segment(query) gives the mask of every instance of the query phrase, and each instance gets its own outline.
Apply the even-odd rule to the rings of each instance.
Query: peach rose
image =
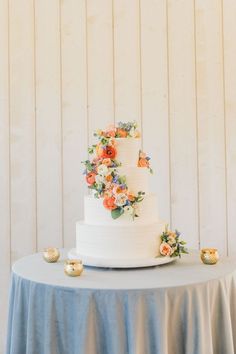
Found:
[[[112,210],[117,208],[116,204],[115,203],[115,198],[113,197],[106,197],[105,199],[104,197],[103,203],[104,207],[109,210]]]
[[[172,255],[173,251],[171,247],[168,243],[164,242],[162,243],[161,243],[160,247],[160,251],[161,255],[165,256],[169,256]]]
[[[144,158],[140,158],[138,162],[138,167],[149,167],[149,164],[148,160],[147,160]]]
[[[102,160],[102,164],[106,165],[107,167],[111,166],[111,159],[110,158],[106,158]]]
[[[86,176],[86,180],[89,185],[93,185],[95,182],[96,173],[92,172],[88,173]]]

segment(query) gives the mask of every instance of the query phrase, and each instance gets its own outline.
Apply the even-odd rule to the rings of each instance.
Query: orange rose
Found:
[[[126,138],[128,134],[127,131],[126,131],[123,129],[117,128],[116,134],[121,138]]]
[[[109,198],[104,198],[103,203],[104,207],[109,210],[112,210],[117,208],[117,206],[115,204],[115,198],[113,197],[107,197]]]
[[[117,153],[115,148],[111,146],[106,146],[105,148],[101,148],[101,151],[99,151],[100,155],[100,157],[104,158],[108,158],[113,159],[115,158],[116,154]]]
[[[106,181],[111,182],[113,178],[112,175],[107,175],[106,177]]]
[[[149,167],[149,163],[148,160],[144,159],[145,158],[140,158],[138,162],[138,167]]]
[[[96,175],[94,172],[91,172],[86,175],[86,180],[89,185],[93,185],[95,183],[95,179]]]

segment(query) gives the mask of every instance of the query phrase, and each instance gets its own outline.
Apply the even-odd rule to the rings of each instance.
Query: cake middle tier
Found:
[[[122,166],[115,169],[117,170],[117,171],[120,176],[125,176],[126,178],[126,183],[130,192],[136,194],[140,191],[144,191],[147,195],[149,192],[149,171],[147,168],[134,166]]]
[[[139,152],[141,145],[141,139],[139,138],[117,138],[115,139],[116,143],[116,146],[117,154],[116,158],[122,165],[127,166],[137,166],[139,156]]]
[[[104,207],[102,198],[98,199],[92,196],[85,196],[84,205],[84,215],[85,223],[96,225],[133,225],[131,224],[139,225],[143,225],[158,221],[159,217],[158,214],[158,210],[156,197],[155,193],[144,196],[143,201],[137,204],[137,213],[139,216],[134,218],[134,221],[130,215],[123,214],[118,218],[114,220],[111,216],[111,212]]]

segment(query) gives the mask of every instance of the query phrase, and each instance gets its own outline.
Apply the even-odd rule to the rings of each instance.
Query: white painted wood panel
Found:
[[[124,0],[114,0],[113,5],[114,27],[114,67],[115,89],[115,121],[117,122],[121,121],[125,122],[134,120],[138,122],[139,126],[142,127],[142,111],[141,92],[142,88],[140,71],[141,67],[140,56],[140,19],[140,11],[139,0],[132,0],[128,1]]]
[[[1,349],[5,347],[6,327],[4,324],[7,320],[8,306],[8,292],[10,276],[11,253],[10,244],[10,178],[9,133],[9,95],[8,48],[8,4],[6,0],[0,2],[0,81],[0,249],[2,250],[0,260],[0,306],[1,320],[0,325],[1,331],[0,340],[0,352],[4,352]]]
[[[102,129],[113,122],[114,118],[113,87],[113,56],[112,33],[112,1],[108,0],[103,0],[99,1],[99,7],[96,0],[88,0],[86,12],[87,14],[87,46],[88,84],[88,116],[89,138],[90,145],[94,141],[93,136],[93,132],[100,128]]]
[[[236,252],[236,225],[235,221],[236,213],[236,168],[236,73],[235,69],[236,57],[236,43],[235,39],[236,31],[236,2],[232,0],[225,1],[222,1],[223,8],[222,9],[223,31],[223,50],[224,60],[223,65],[225,77],[225,116],[226,138],[226,147],[227,191],[227,201],[228,223],[228,250],[229,254]]]
[[[196,39],[197,99],[198,121],[198,139],[199,175],[200,197],[199,203],[200,211],[200,239],[202,247],[209,246],[218,247],[221,253],[226,253],[226,239],[227,235],[226,214],[226,191],[225,168],[225,138],[224,115],[224,105],[222,39],[222,27],[221,0],[212,1],[196,0]]]
[[[35,178],[35,121],[34,98],[34,89],[35,85],[34,76],[34,30],[33,1],[25,0],[18,2],[10,0],[9,4],[10,26],[9,48],[10,82],[10,124],[11,152],[10,156],[11,160],[11,257],[13,261],[25,255],[35,251],[36,243],[36,221]]]
[[[168,50],[169,72],[169,96],[170,118],[170,158],[171,180],[171,220],[172,226],[180,230],[187,239],[191,248],[198,248],[199,244],[198,235],[198,182],[197,159],[196,109],[195,74],[194,17],[194,2],[189,0],[184,0],[178,1],[170,0],[168,3],[167,15],[168,21]]]
[[[48,245],[63,246],[63,220],[62,215],[63,211],[62,202],[62,134],[61,107],[61,75],[60,26],[60,4],[58,0],[52,0],[49,2],[45,0],[35,2],[35,51],[36,59],[35,63],[36,81],[36,122],[37,178],[37,216],[38,248],[39,250]]]
[[[85,1],[70,0],[62,3],[61,14],[61,31],[62,65],[62,110],[63,132],[63,173],[64,229],[64,240],[65,247],[75,247],[75,224],[77,220],[83,218],[83,197],[87,188],[82,174],[83,168],[81,161],[86,159],[88,142],[87,121],[87,78],[86,73],[87,69],[86,56],[86,20]]]
[[[154,171],[154,175],[150,179],[151,191],[157,193],[158,201],[158,205],[160,217],[168,223],[170,223],[170,180],[169,157],[169,124],[168,115],[169,111],[168,104],[168,74],[167,51],[167,30],[166,1],[153,0],[148,2],[142,0],[140,4],[141,6],[141,53],[142,93],[142,125],[143,145],[144,151],[148,152],[151,156],[151,165]]]

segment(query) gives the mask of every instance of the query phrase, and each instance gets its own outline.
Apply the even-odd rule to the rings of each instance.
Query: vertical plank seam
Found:
[[[38,154],[37,147],[37,113],[36,104],[37,100],[36,87],[36,15],[35,0],[33,0],[33,57],[34,73],[33,71],[34,79],[33,77],[34,85],[34,126],[35,132],[34,130],[35,138],[35,189],[35,238],[36,236],[35,243],[36,252],[38,249],[38,210],[37,212],[38,203],[37,186],[38,188],[37,175],[37,169],[38,171],[37,164],[37,158]]]
[[[8,36],[7,40],[8,42],[8,49],[7,47],[8,53],[8,119],[9,129],[8,134],[9,144],[8,149],[9,149],[8,153],[9,157],[9,172],[8,170],[9,176],[9,250],[10,254],[9,255],[10,270],[11,272],[12,254],[11,246],[12,244],[12,209],[11,211],[12,203],[12,190],[11,185],[12,181],[11,174],[12,176],[11,163],[11,73],[10,62],[11,58],[10,57],[11,53],[10,52],[10,0],[8,0],[7,4],[8,28]]]
[[[142,98],[143,92],[142,70],[142,42],[141,25],[142,21],[141,14],[141,0],[138,0],[138,4],[139,10],[138,8],[139,14],[139,24],[138,22],[139,30],[139,74],[140,92],[140,120],[141,138],[141,149],[143,150],[143,127],[143,102]]]
[[[194,58],[195,78],[195,115],[196,123],[195,121],[196,129],[196,152],[197,160],[196,158],[197,168],[197,203],[198,221],[197,219],[198,227],[198,246],[200,249],[201,241],[200,220],[200,181],[199,176],[200,178],[199,167],[199,153],[198,155],[199,149],[199,143],[198,112],[198,93],[197,72],[197,55],[196,34],[196,0],[193,0],[193,7],[194,5],[193,11],[194,31]]]
[[[64,236],[64,154],[63,133],[63,110],[62,99],[63,95],[62,90],[62,42],[61,18],[61,0],[58,0],[59,12],[59,54],[60,82],[60,124],[61,134],[60,138],[61,142],[61,219],[62,217],[61,222],[62,231],[61,229],[62,235],[62,246],[64,247],[65,243]]]
[[[113,84],[113,122],[115,126],[116,120],[116,100],[115,81],[115,46],[114,41],[115,37],[114,32],[114,0],[112,0],[112,66]]]
[[[223,116],[224,122],[224,138],[225,166],[225,194],[226,194],[225,198],[226,228],[226,249],[227,255],[229,254],[229,250],[228,219],[228,169],[227,148],[227,135],[226,130],[227,132],[226,112],[226,108],[225,101],[226,97],[225,84],[225,59],[224,38],[224,9],[223,0],[221,0],[221,22],[222,40],[222,44],[221,42],[222,48],[222,76],[223,96],[223,110],[224,118]]]
[[[170,111],[170,83],[169,62],[169,26],[168,5],[168,0],[166,0],[166,45],[167,65],[167,86],[168,104],[167,108],[168,120],[168,146],[169,152],[168,150],[169,156],[169,202],[170,222],[170,226],[172,229],[172,181],[171,170],[172,172],[171,163],[171,132]]]
[[[89,68],[88,67],[88,33],[87,14],[87,0],[85,0],[85,35],[86,39],[85,43],[86,47],[86,100],[87,124],[87,147],[89,144],[89,133],[90,125],[89,118],[90,120],[89,113],[89,94],[88,75],[89,77],[88,72]],[[87,156],[89,159],[89,154],[87,149]]]

